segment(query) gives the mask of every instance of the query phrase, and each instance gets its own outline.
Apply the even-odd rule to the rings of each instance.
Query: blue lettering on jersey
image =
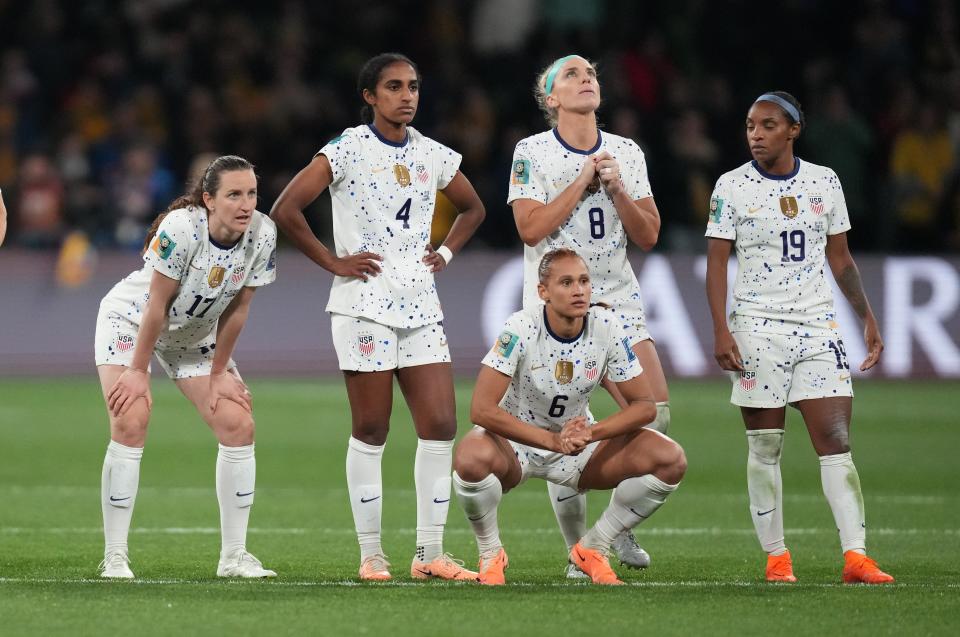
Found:
[[[265,268],[266,272],[274,269],[276,265],[276,248],[274,248],[269,258]]]
[[[627,355],[628,361],[633,361],[636,359],[636,355],[630,346],[628,337],[622,338],[622,343],[625,349]]]

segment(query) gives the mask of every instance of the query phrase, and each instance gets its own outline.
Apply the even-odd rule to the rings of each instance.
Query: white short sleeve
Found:
[[[530,329],[529,321],[524,319],[521,313],[515,313],[508,320],[492,348],[482,360],[482,364],[511,377],[513,377],[522,360],[526,354]]]
[[[244,287],[258,287],[270,284],[276,279],[276,272],[277,233],[275,223],[267,216],[263,215],[260,230],[256,239],[256,255],[253,265],[244,282]]]
[[[621,165],[621,174],[624,180],[624,185],[631,199],[635,201],[653,196],[644,153],[636,143],[631,142],[629,146],[630,151]]]
[[[546,204],[548,199],[547,190],[543,181],[544,177],[537,168],[532,158],[526,143],[522,141],[516,146],[513,158],[507,204],[519,199],[531,199]]]
[[[179,211],[173,211],[166,216],[160,224],[155,236],[151,241],[143,256],[144,262],[156,271],[174,280],[181,280],[188,266],[191,241],[195,232],[190,216]]]
[[[643,371],[636,354],[630,346],[630,340],[617,323],[612,325],[610,341],[607,354],[607,376],[614,382],[623,382],[639,376]]]
[[[453,179],[458,171],[463,157],[458,153],[440,143],[434,142],[435,146],[433,152],[435,155],[435,161],[437,180],[437,188],[441,190],[445,189]]]
[[[847,207],[841,184],[835,172],[831,170],[829,182],[830,186],[830,191],[833,202],[833,206],[830,212],[829,219],[829,225],[827,229],[827,234],[832,235],[839,234],[850,230],[851,228]]]
[[[360,153],[359,143],[348,128],[340,135],[332,139],[318,151],[315,155],[325,155],[330,165],[333,179],[331,183],[335,184],[339,183],[355,164],[359,161]]]
[[[736,240],[736,209],[727,183],[722,176],[717,182],[709,203],[709,211],[708,222],[705,236],[713,238]]]

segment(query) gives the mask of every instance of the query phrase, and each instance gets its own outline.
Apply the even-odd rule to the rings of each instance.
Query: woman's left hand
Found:
[[[881,354],[884,348],[883,342],[875,319],[866,321],[864,333],[865,343],[867,347],[868,353],[866,358],[860,366],[860,371],[865,371],[873,367],[879,362]]]
[[[210,410],[215,413],[220,400],[229,400],[238,404],[245,409],[248,413],[252,413],[252,396],[249,389],[239,377],[230,371],[210,375]]]
[[[447,262],[440,253],[434,250],[431,244],[427,244],[425,248],[425,255],[422,259],[423,262],[429,266],[431,273],[436,273],[442,271],[447,266]]]
[[[620,173],[620,168],[617,160],[610,155],[606,150],[593,157],[596,167],[598,176],[605,190],[611,197],[616,195],[623,190],[623,186]]]

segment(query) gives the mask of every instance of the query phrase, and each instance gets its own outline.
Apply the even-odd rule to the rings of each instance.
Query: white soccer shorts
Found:
[[[440,322],[410,329],[387,326],[365,318],[348,316],[332,313],[331,320],[333,341],[337,354],[340,369],[346,371],[373,372],[437,363],[447,363],[451,361],[446,335]]]

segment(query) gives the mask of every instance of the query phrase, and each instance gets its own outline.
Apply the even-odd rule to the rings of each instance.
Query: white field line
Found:
[[[0,577],[0,584],[66,584],[79,585],[96,584],[112,586],[139,586],[201,584],[208,586],[214,583],[225,586],[259,585],[258,592],[293,587],[338,588],[354,588],[365,587],[374,589],[385,588],[430,588],[438,585],[444,587],[471,587],[471,583],[432,582],[428,584],[417,582],[397,581],[374,583],[364,583],[352,580],[310,581],[257,580],[159,579],[137,579],[130,581],[121,581],[98,578],[8,578]],[[725,580],[695,581],[626,582],[627,587],[646,588],[748,588],[768,589],[781,586],[785,589],[814,588],[862,589],[868,587],[859,585],[853,586],[840,583],[801,583],[785,585],[757,581]],[[589,588],[591,583],[577,582],[551,582],[539,583],[518,581],[507,583],[512,587],[549,588]],[[931,590],[960,588],[960,583],[937,584],[915,583],[895,583],[871,589],[880,591],[893,588],[927,589]]]
[[[81,486],[69,485],[0,485],[0,492],[15,496],[30,496],[39,493],[72,496],[95,493],[99,494],[100,485]],[[881,504],[939,506],[960,498],[956,496],[913,494],[886,494],[868,493],[863,496],[867,502]],[[216,493],[212,481],[209,487],[159,487],[141,486],[138,493],[153,492],[182,497],[208,497]],[[306,487],[260,487],[261,498],[273,495],[290,495],[315,499],[312,492],[321,490],[320,486]],[[682,492],[683,499],[706,499],[713,501],[747,502],[746,488],[742,492],[728,493],[698,493]],[[786,494],[782,495],[785,502],[802,503],[824,503],[823,493],[809,494]],[[548,499],[544,491],[526,489],[513,492],[505,496],[507,500],[520,499]],[[415,497],[415,489],[395,488],[387,487],[384,491],[389,497]],[[342,494],[346,503],[346,487],[322,487],[323,495]]]
[[[750,528],[692,527],[653,527],[636,529],[636,534],[641,537],[656,536],[754,536],[755,530]],[[354,529],[347,527],[318,527],[268,528],[250,527],[247,533],[261,535],[354,535]],[[0,527],[0,535],[77,535],[102,533],[102,527]],[[133,527],[130,534],[157,535],[220,535],[220,527]],[[960,529],[950,528],[868,528],[869,535],[896,536],[910,536],[933,535],[960,536]],[[787,536],[806,535],[836,535],[836,529],[824,528],[789,528],[784,531]],[[556,527],[536,528],[515,527],[504,529],[509,534],[552,535],[559,533]],[[385,534],[415,535],[416,528],[385,529]],[[472,529],[458,528],[447,528],[444,533],[456,535],[473,535]]]

